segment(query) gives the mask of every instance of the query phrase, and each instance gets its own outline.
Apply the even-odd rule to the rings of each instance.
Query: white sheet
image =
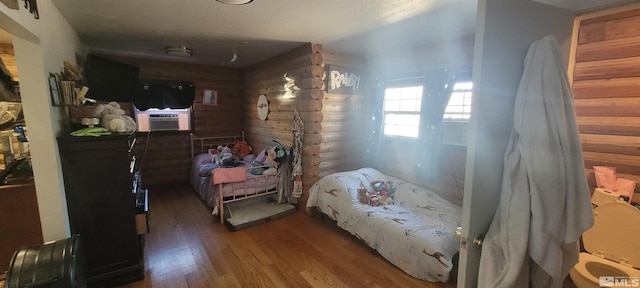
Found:
[[[364,168],[354,171],[337,173],[323,177],[311,187],[307,204],[307,208],[315,207],[336,221],[338,226],[354,235],[368,245],[376,250],[386,259],[413,277],[429,281],[447,282],[453,265],[452,258],[459,250],[459,242],[455,235],[455,228],[460,225],[461,207],[446,201],[430,190],[387,176],[372,168]],[[396,184],[395,205],[373,207],[359,202],[356,191],[362,184],[371,190],[370,183],[375,180],[391,180]]]

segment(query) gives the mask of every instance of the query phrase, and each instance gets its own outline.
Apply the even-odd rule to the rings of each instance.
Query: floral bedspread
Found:
[[[461,207],[443,199],[434,192],[427,189],[383,174],[372,168],[363,168],[353,171],[336,173],[323,177],[311,187],[306,209],[314,207],[337,222],[338,226],[354,235],[368,245],[376,250],[386,259],[413,277],[434,282],[448,282],[450,272],[453,266],[452,258],[459,250],[459,241],[455,236],[456,227],[460,226],[462,211]],[[358,190],[376,180],[393,181],[396,189],[393,198],[394,205],[373,206],[362,203],[358,200]]]

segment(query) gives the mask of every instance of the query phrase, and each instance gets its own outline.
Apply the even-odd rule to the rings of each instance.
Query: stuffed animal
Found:
[[[244,157],[252,153],[252,147],[248,145],[245,141],[237,141],[232,145],[231,149],[234,154],[240,156],[240,157]]]
[[[376,180],[371,182],[371,185],[375,191],[379,192],[381,196],[392,198],[395,192],[395,187],[393,182],[391,181]]]
[[[369,204],[368,191],[365,186],[361,183],[360,188],[357,190],[358,194],[358,198],[361,203],[365,204]]]
[[[286,157],[286,151],[282,145],[278,141],[274,140],[273,140],[276,144],[266,151],[267,158],[275,165],[277,165],[283,163]]]
[[[233,154],[230,148],[223,146],[219,145],[216,149],[209,149],[209,153],[211,156],[211,162],[215,163],[216,164],[222,164],[223,162],[224,161],[233,157]]]
[[[390,205],[394,203],[393,198],[392,198],[395,191],[395,188],[392,181],[375,180],[371,182],[371,187],[373,187],[373,190],[368,190],[362,182],[360,185],[360,189],[358,189],[358,198],[361,203],[367,204],[373,206],[377,206]]]
[[[136,131],[136,122],[129,116],[125,115],[125,112],[120,106],[117,102],[111,102],[107,104],[101,104],[97,105],[93,111],[92,116],[96,118],[100,118],[102,126],[110,131],[119,133],[130,132]]]
[[[369,200],[369,205],[374,206],[379,206],[380,194],[374,191],[368,191],[367,196]]]

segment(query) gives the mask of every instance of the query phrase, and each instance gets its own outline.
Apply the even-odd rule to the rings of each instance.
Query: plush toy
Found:
[[[278,141],[274,140],[273,140],[276,144],[266,151],[267,158],[273,163],[277,165],[283,163],[286,157],[286,151],[283,147]]]
[[[101,124],[102,126],[110,131],[119,133],[130,132],[136,131],[136,122],[129,116],[125,115],[125,112],[120,106],[117,102],[111,102],[107,104],[101,104],[97,105],[93,111],[92,116],[96,118],[100,118]]]
[[[209,149],[209,153],[211,156],[211,162],[218,164],[222,164],[223,162],[224,161],[233,157],[233,154],[230,148],[223,146],[219,145],[216,149]]]
[[[369,204],[368,191],[365,186],[361,184],[360,188],[356,191],[358,191],[358,199],[361,203],[365,204]]]
[[[391,181],[376,180],[371,182],[371,186],[373,187],[374,191],[379,192],[381,196],[384,196],[389,198],[393,198],[393,194],[395,193],[395,187],[393,182]]]
[[[360,188],[358,191],[358,200],[362,203],[367,204],[373,206],[378,206],[389,205],[393,204],[393,193],[395,192],[395,188],[392,181],[387,181],[377,180],[371,182],[371,187],[373,187],[373,190],[368,190],[361,182]]]
[[[234,154],[240,156],[240,157],[244,157],[252,153],[252,147],[248,145],[245,141],[237,141],[232,145],[231,149]]]
[[[392,198],[387,196],[380,196],[379,203],[379,205],[389,205],[394,204],[394,202]]]
[[[368,191],[367,196],[369,200],[369,205],[374,206],[379,206],[380,194],[374,191]]]

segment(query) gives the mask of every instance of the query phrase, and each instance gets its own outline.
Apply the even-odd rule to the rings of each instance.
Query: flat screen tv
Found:
[[[139,67],[134,66],[94,55],[90,54],[87,58],[85,65],[85,82],[89,89],[85,97],[101,101],[132,102],[136,100],[137,90],[139,83]]]

